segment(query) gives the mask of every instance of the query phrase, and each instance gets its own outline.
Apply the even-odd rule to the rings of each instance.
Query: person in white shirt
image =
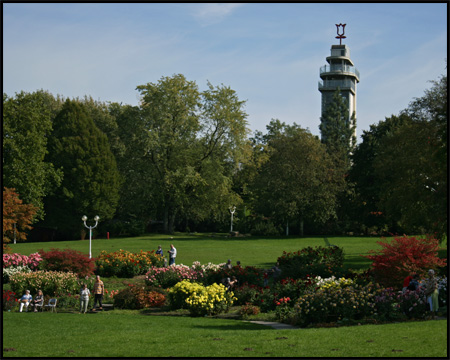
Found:
[[[170,245],[171,249],[171,250],[167,251],[169,252],[169,266],[171,265],[175,265],[175,260],[177,253],[177,251],[173,244]]]
[[[19,312],[22,312],[24,305],[26,308],[26,312],[28,311],[28,307],[32,299],[32,297],[29,290],[26,290],[25,294],[21,297],[20,302]]]

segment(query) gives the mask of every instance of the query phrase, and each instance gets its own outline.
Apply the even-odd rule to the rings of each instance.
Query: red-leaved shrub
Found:
[[[39,251],[43,259],[41,266],[44,269],[48,271],[55,271],[72,272],[76,274],[80,277],[90,276],[94,274],[95,262],[95,258],[89,259],[88,255],[72,249],[66,249],[62,250],[53,248],[46,252],[41,249]]]
[[[166,301],[166,296],[159,292],[152,290],[148,291],[141,287],[129,284],[127,288],[120,290],[114,297],[114,307],[124,309],[139,309],[155,307],[163,307]]]
[[[435,269],[446,265],[446,259],[440,259],[437,254],[439,249],[439,244],[438,240],[432,237],[428,236],[424,238],[414,237],[409,237],[405,235],[402,237],[395,237],[390,243],[379,241],[377,243],[382,246],[382,250],[370,250],[368,255],[361,255],[373,261],[372,265],[375,277],[378,282],[386,287],[402,288],[404,278],[412,273],[417,273],[423,277],[429,269]]]

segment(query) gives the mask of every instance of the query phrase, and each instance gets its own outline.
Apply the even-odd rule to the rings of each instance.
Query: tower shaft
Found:
[[[356,84],[359,83],[359,72],[355,67],[350,57],[350,50],[345,44],[343,45],[332,45],[331,50],[331,55],[326,58],[328,64],[321,67],[320,70],[320,76],[321,80],[319,81],[318,88],[322,95],[321,108],[322,117],[327,107],[332,100],[334,92],[339,88],[341,96],[344,98],[348,107],[349,119],[349,124],[351,124],[351,119],[353,115],[356,117]],[[356,126],[355,128],[354,136],[356,139]]]

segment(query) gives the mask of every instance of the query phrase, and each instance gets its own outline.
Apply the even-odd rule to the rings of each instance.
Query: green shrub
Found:
[[[16,273],[10,277],[10,281],[11,289],[18,294],[24,294],[26,289],[30,290],[32,295],[37,293],[39,289],[43,291],[44,295],[48,295],[53,297],[70,293],[71,294],[78,294],[80,290],[80,282],[76,274],[70,272],[44,271],[37,271],[28,273],[22,272]]]
[[[281,276],[284,278],[290,278],[297,279],[304,278],[308,276],[314,276],[329,277],[333,275],[340,275],[343,270],[342,268],[344,257],[343,249],[336,246],[332,246],[324,247],[321,246],[317,247],[307,247],[296,252],[291,252],[287,253],[284,251],[282,256],[277,259],[281,270]]]
[[[222,283],[223,280],[227,278],[232,278],[234,275],[238,281],[238,284],[242,284],[246,283],[251,284],[258,286],[263,286],[264,280],[263,273],[264,275],[264,270],[252,266],[248,266],[244,267],[235,266],[230,269],[226,269],[222,267],[214,271],[209,271],[205,273],[203,278],[201,282],[206,285],[210,285],[216,283]]]
[[[80,307],[80,295],[78,294],[72,294],[69,293],[65,294],[61,294],[61,295],[57,297],[57,308],[60,308],[66,310],[79,311]],[[92,308],[94,299],[94,297],[92,294],[89,299],[88,308]],[[45,303],[48,303],[48,300],[53,296],[46,295],[45,298]]]
[[[115,295],[114,300],[114,306],[115,308],[124,309],[138,309],[140,308],[135,293],[132,288],[131,283],[128,288],[123,289],[119,291],[119,293]]]
[[[257,306],[253,305],[249,303],[245,303],[247,304],[242,305],[239,311],[239,315],[244,319],[251,315],[258,315],[260,312],[260,308]]]
[[[275,302],[276,307],[275,311],[275,315],[278,321],[282,322],[287,320],[291,318],[293,314],[293,310],[292,305],[294,304],[294,300],[293,302],[290,297],[284,297],[277,299]]]
[[[290,322],[300,326],[305,326],[316,323],[336,322],[343,319],[361,319],[368,316],[373,318],[375,311],[374,294],[370,286],[362,287],[356,285],[337,289],[333,287],[328,287],[314,291],[309,290],[304,295],[299,298],[294,306],[294,310],[287,320]]]
[[[304,294],[306,290],[313,288],[317,285],[318,279],[308,276],[303,279],[297,279],[285,278],[274,284],[271,290],[275,297],[279,298],[288,297],[294,301]]]
[[[233,289],[234,294],[236,298],[237,299],[235,303],[238,305],[253,304],[255,304],[259,296],[263,292],[263,288],[252,284],[245,283]]]

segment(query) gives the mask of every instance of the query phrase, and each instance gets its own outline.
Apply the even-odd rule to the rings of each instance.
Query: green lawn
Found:
[[[275,238],[267,237],[227,238],[224,234],[214,235],[202,235],[188,236],[179,234],[173,236],[153,234],[135,238],[101,239],[92,240],[92,256],[96,256],[103,250],[111,252],[121,249],[133,252],[155,250],[161,244],[166,256],[172,242],[177,249],[178,253],[176,264],[191,265],[195,260],[204,263],[222,263],[231,258],[234,265],[238,259],[245,266],[269,267],[274,264],[283,251],[295,251],[308,246],[325,246],[330,244],[337,245],[343,248],[345,253],[345,265],[354,269],[370,267],[370,261],[360,256],[360,254],[366,254],[371,249],[378,249],[379,245],[375,243],[381,238],[371,237],[281,237]],[[89,252],[89,240],[68,241],[12,244],[11,249],[15,252],[27,255],[36,251],[41,248],[47,251],[51,248],[57,248],[61,249],[70,248],[87,253]]]
[[[447,357],[447,320],[411,322],[380,325],[365,325],[349,327],[285,330],[279,330],[239,320],[211,318],[193,318],[185,316],[153,316],[137,311],[114,311],[95,314],[59,313],[31,313],[3,312],[3,357],[220,357],[442,357]],[[177,264],[191,265],[193,261],[220,263],[230,258],[234,262],[240,260],[243,266],[267,267],[272,265],[283,251],[295,251],[308,246],[337,245],[344,248],[346,268],[363,269],[370,267],[370,261],[360,256],[372,249],[379,249],[378,238],[366,237],[335,237],[227,238],[223,235],[202,235],[190,236],[178,234],[173,236],[161,235],[150,235],[134,238],[108,239],[96,239],[92,241],[93,256],[98,255],[101,250],[114,251],[121,249],[133,252],[144,250],[154,250],[161,244],[165,253],[172,242],[178,250]],[[34,243],[19,243],[11,246],[12,250],[27,255],[40,249],[61,248],[71,248],[88,254],[89,240],[77,241]],[[36,335],[24,337],[24,332],[38,329]],[[440,252],[441,257],[446,257],[446,242]],[[124,279],[111,279],[113,287]]]
[[[3,357],[217,357],[401,357],[447,357],[447,320],[428,321],[378,325],[365,325],[349,327],[284,330],[276,330],[265,326],[237,320],[206,318],[147,316],[131,311],[117,311],[94,314],[48,313],[4,313],[3,328]]]

